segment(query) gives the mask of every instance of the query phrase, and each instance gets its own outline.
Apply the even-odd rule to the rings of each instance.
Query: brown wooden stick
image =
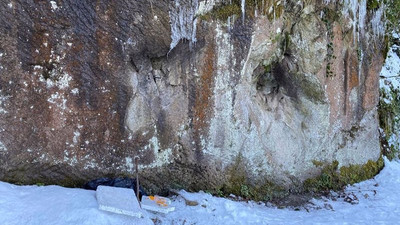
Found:
[[[136,170],[136,191],[137,199],[140,207],[141,209],[141,203],[139,193],[140,189],[139,188],[139,168],[138,170],[139,157],[137,157],[135,158]]]

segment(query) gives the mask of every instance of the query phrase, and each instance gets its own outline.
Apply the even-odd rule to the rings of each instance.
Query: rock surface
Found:
[[[378,75],[383,62],[383,34],[373,32],[381,20],[375,11],[367,11],[366,1],[257,1],[259,5],[246,4],[244,16],[232,13],[226,21],[217,16],[228,4],[223,1],[159,0],[116,1],[104,0],[92,1],[70,0],[10,0],[0,2],[0,180],[24,183],[38,182],[76,185],[101,176],[132,175],[135,167],[133,158],[140,157],[141,179],[148,190],[158,192],[168,188],[185,188],[191,190],[217,190],[225,186],[237,176],[243,174],[246,185],[257,185],[269,181],[288,188],[298,187],[305,179],[317,175],[319,170],[313,165],[313,161],[328,163],[338,159],[340,166],[365,163],[370,159],[377,160],[380,155],[376,106],[378,101]]]

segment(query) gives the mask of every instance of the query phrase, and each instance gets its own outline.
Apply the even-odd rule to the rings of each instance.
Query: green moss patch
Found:
[[[322,170],[320,175],[314,178],[307,179],[304,183],[304,190],[311,192],[323,192],[331,190],[335,190],[336,191],[341,190],[348,184],[353,184],[365,180],[369,179],[373,177],[382,169],[384,164],[382,156],[377,162],[370,160],[364,165],[356,165],[344,166],[338,169],[339,162],[335,160],[330,164],[324,166]],[[320,166],[320,163],[317,164]]]
[[[380,4],[378,0],[367,0],[367,10],[375,10],[379,8]]]
[[[300,83],[301,89],[306,96],[311,100],[314,102],[323,103],[325,99],[324,91],[320,88],[318,84],[315,84],[307,80],[302,80]]]
[[[236,159],[234,163],[227,169],[227,173],[228,179],[222,187],[216,191],[210,192],[219,196],[228,196],[231,194],[242,197],[245,199],[251,199],[257,201],[268,201],[285,197],[287,194],[287,190],[284,188],[277,185],[270,181],[265,177],[260,179],[256,182],[251,182],[248,178],[243,156],[239,154]]]
[[[227,20],[230,16],[237,15],[239,16],[241,13],[241,9],[239,5],[235,4],[223,4],[218,7],[215,8],[211,11],[199,17],[204,20],[212,20],[210,19],[217,20],[223,20],[223,21]]]
[[[279,18],[282,14],[284,10],[284,7],[282,2],[278,0],[271,0],[267,1],[263,0],[254,0],[250,1],[246,1],[245,9],[245,13],[246,17],[254,18],[256,10],[258,15],[264,15],[268,16],[268,19],[272,20],[275,18]],[[206,20],[221,20],[225,21],[231,16],[235,15],[239,17],[242,14],[241,9],[241,0],[232,0],[231,2],[227,0],[222,2],[219,6],[214,7],[212,11],[200,16],[201,19]]]

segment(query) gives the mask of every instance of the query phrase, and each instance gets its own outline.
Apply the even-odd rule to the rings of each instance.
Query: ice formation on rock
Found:
[[[385,33],[385,24],[382,17],[384,16],[384,10],[385,6],[383,4],[379,9],[375,11],[372,19],[371,22],[372,29],[375,35],[379,37],[383,36]]]
[[[245,0],[241,0],[241,5],[242,19],[244,23],[245,15]]]
[[[196,41],[196,28],[197,30],[196,24],[197,22],[196,13],[199,7],[198,0],[184,1],[186,0],[175,0],[170,6],[170,12],[169,10],[171,29],[171,37],[170,52],[178,44],[180,40],[185,39],[189,41],[190,48]]]
[[[361,0],[359,4],[359,8],[358,21],[359,32],[364,32],[365,22],[367,11],[367,4],[366,0]]]

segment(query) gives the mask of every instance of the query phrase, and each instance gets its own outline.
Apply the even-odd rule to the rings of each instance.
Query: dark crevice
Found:
[[[348,72],[349,74],[348,67],[348,50],[347,50],[345,54],[344,60],[344,97],[345,101],[343,109],[344,111],[344,115],[347,115],[347,100],[348,84]]]
[[[129,61],[130,63],[130,64],[134,70],[135,72],[139,72],[139,70],[135,63],[133,58],[131,57]]]

